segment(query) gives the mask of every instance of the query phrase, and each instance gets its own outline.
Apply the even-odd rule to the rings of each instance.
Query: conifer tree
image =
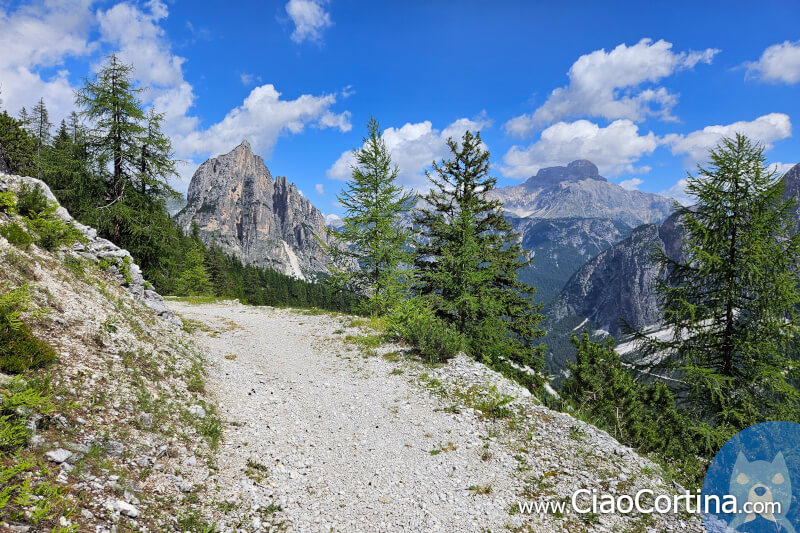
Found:
[[[49,115],[43,98],[40,99],[33,108],[30,124],[30,128],[36,141],[36,158],[37,176],[40,180],[42,176],[42,166],[41,162],[42,156],[42,148],[49,144],[51,135],[50,131],[53,125],[49,120]]]
[[[349,289],[368,294],[371,312],[384,313],[402,296],[404,283],[402,267],[410,262],[409,244],[411,231],[401,225],[401,217],[412,208],[415,196],[397,184],[398,167],[392,164],[391,157],[383,139],[380,124],[372,117],[367,126],[368,132],[363,147],[354,151],[356,163],[352,169],[352,178],[337,198],[346,211],[343,227],[334,233],[338,241],[337,245],[329,248],[331,255],[340,263],[344,260],[355,260],[360,268],[356,272],[341,267],[334,271],[335,277]]]
[[[533,346],[532,342],[545,333],[537,327],[543,318],[539,312],[542,306],[531,301],[536,289],[518,281],[517,272],[530,263],[519,243],[519,237],[504,217],[501,202],[488,199],[488,194],[496,185],[496,178],[489,176],[489,154],[482,146],[480,136],[467,131],[459,144],[452,139],[447,140],[452,158],[433,164],[433,173],[426,172],[432,186],[430,192],[422,196],[425,206],[417,211],[416,223],[420,230],[416,244],[415,264],[418,274],[417,289],[430,302],[438,315],[451,323],[470,340],[473,352],[492,362],[510,361],[537,369],[541,368],[543,346]]]
[[[23,122],[12,117],[3,110],[0,114],[0,158],[4,164],[0,166],[4,166],[11,173],[27,175],[34,169],[35,149],[35,141],[28,133]]]
[[[151,195],[163,198],[178,195],[169,184],[169,178],[176,175],[176,163],[172,149],[171,139],[162,132],[161,125],[164,116],[151,108],[145,117],[143,132],[139,139],[140,145],[139,166],[137,178],[139,183],[139,190],[142,195]]]
[[[708,425],[708,435],[721,443],[731,434],[751,424],[769,419],[800,420],[800,359],[798,355],[800,259],[800,235],[795,233],[792,212],[794,201],[785,199],[783,181],[765,165],[764,148],[740,134],[724,139],[710,153],[710,167],[698,166],[698,175],[688,177],[687,191],[698,200],[695,206],[678,208],[685,236],[682,257],[676,261],[659,251],[659,258],[668,269],[668,274],[658,287],[663,299],[663,322],[673,330],[673,339],[653,340],[641,332],[636,333],[644,353],[660,353],[682,371],[683,379],[688,383],[692,409],[697,420]]]
[[[142,124],[144,113],[138,94],[142,90],[133,86],[133,67],[122,63],[112,54],[95,78],[85,80],[85,87],[78,91],[76,101],[83,109],[82,114],[89,119],[93,126],[89,132],[88,144],[91,155],[97,162],[98,170],[111,166],[111,173],[107,181],[106,208],[124,200],[128,188],[133,185],[134,176],[140,165],[140,138],[144,132]],[[122,232],[121,221],[122,213],[118,212],[113,216],[113,236],[118,243]]]

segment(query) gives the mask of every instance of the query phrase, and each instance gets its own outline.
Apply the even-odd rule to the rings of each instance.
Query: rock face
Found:
[[[224,251],[239,257],[244,263],[267,267],[303,279],[312,279],[328,269],[329,260],[317,239],[328,242],[325,217],[284,177],[273,178],[261,157],[254,155],[247,140],[229,153],[204,162],[193,175],[188,191],[187,204],[176,216],[176,221],[188,233],[194,223],[198,225],[203,242],[219,244]]]
[[[563,167],[542,168],[536,175],[519,185],[499,188],[492,192],[492,196],[502,201],[506,211],[519,217],[532,217],[540,219],[563,218],[601,218],[623,223],[632,228],[645,223],[659,223],[673,211],[672,200],[659,195],[633,190],[627,190],[599,175],[597,167],[588,160],[576,160]]]
[[[679,259],[683,240],[683,233],[677,216],[673,215],[660,225],[650,224],[638,228],[627,238],[614,245],[586,263],[572,276],[558,295],[549,305],[547,313],[550,331],[562,335],[572,328],[564,329],[565,324],[582,323],[581,328],[599,329],[614,335],[623,334],[623,320],[638,329],[660,326],[660,304],[654,283],[666,273],[653,259],[652,254],[656,247],[663,249],[671,259]],[[785,174],[783,178],[787,197],[800,198],[800,163]],[[564,350],[552,350],[550,372],[563,370]],[[795,209],[798,231],[800,231],[800,205]],[[571,348],[567,346],[565,351],[572,352]]]
[[[83,257],[97,263],[102,262],[109,265],[107,269],[128,292],[151,309],[159,316],[177,326],[181,326],[182,322],[169,308],[161,295],[152,290],[148,289],[149,284],[145,281],[138,265],[134,263],[132,257],[128,251],[120,248],[110,241],[98,236],[96,229],[83,225],[74,220],[65,208],[59,207],[55,214],[64,221],[72,224],[83,233],[87,243],[75,243],[72,248]],[[58,204],[57,199],[45,183],[35,178],[10,175],[0,173],[0,191],[10,190],[17,191],[25,184],[33,188],[40,188],[49,201]]]
[[[599,175],[597,167],[588,160],[576,160],[565,166],[544,168],[521,185],[498,188],[489,195],[501,201],[516,231],[520,232],[522,246],[531,252],[534,258],[533,264],[522,271],[519,278],[537,288],[537,301],[548,302],[555,296],[578,268],[604,250],[628,236],[634,227],[647,223],[660,223],[671,213],[673,205],[670,199],[653,194],[627,190]]]

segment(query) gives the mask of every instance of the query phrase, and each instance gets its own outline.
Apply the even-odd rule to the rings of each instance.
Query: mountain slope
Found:
[[[245,263],[265,267],[303,279],[313,279],[319,274],[327,271],[329,261],[318,239],[328,243],[325,219],[321,212],[315,207],[284,177],[273,178],[261,157],[254,155],[248,141],[244,141],[231,152],[204,162],[193,175],[187,195],[187,205],[174,217],[185,232],[190,232],[193,224],[197,223],[203,242],[219,244],[224,251],[238,257]]]
[[[515,230],[521,233],[521,246],[533,253],[534,263],[519,274],[521,279],[537,288],[537,301],[547,302],[555,296],[578,268],[604,250],[628,236],[633,228],[644,223],[659,223],[672,212],[672,201],[659,195],[627,190],[599,175],[597,167],[588,160],[576,160],[565,166],[544,168],[521,185],[498,188],[489,195],[501,201]]]
[[[634,190],[628,190],[608,181],[600,175],[596,166],[588,160],[576,160],[563,167],[559,166],[541,169],[537,174],[520,185],[498,188],[489,195],[502,201],[507,212],[518,217],[529,217],[541,219],[564,218],[601,218],[623,223],[632,228],[645,223],[658,223],[670,214],[673,208],[672,200],[658,195]]]
[[[204,358],[178,326],[180,322],[158,294],[148,289],[129,253],[98,237],[92,228],[75,224],[87,241],[49,251],[11,236],[16,245],[0,235],[0,297],[15,291],[26,295],[30,309],[21,317],[38,340],[50,344],[58,358],[53,364],[16,377],[0,373],[0,412],[2,429],[0,463],[4,494],[0,502],[0,531],[174,531],[200,527],[201,508],[216,506],[216,495],[206,491],[207,476],[213,475],[214,449],[222,426],[204,392]],[[55,201],[46,185],[35,179],[0,174],[0,191],[19,191],[22,183],[41,187],[46,197]],[[23,443],[15,450],[5,439],[7,429],[19,421],[24,429]],[[24,217],[0,209],[0,227],[28,227]],[[73,221],[65,209],[59,208],[55,216],[66,222]],[[36,405],[30,394],[40,394],[48,399]]]
[[[630,237],[624,239],[585,264],[573,275],[549,306],[547,312],[551,337],[566,334],[566,325],[586,319],[587,324],[616,336],[622,334],[622,322],[626,321],[636,328],[659,327],[660,307],[654,283],[663,274],[663,270],[653,261],[652,252],[657,247],[664,249],[669,257],[675,259],[679,258],[683,235],[677,216],[671,216],[659,226],[649,224],[636,229]],[[800,198],[800,163],[788,171],[783,178],[787,197]],[[566,347],[552,352],[551,372],[561,372],[572,350],[562,342],[556,341],[551,344]],[[800,205],[794,212],[800,232]]]

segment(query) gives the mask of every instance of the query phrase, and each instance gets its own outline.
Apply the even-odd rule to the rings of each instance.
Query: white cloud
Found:
[[[0,88],[4,108],[15,114],[23,106],[30,108],[40,97],[44,98],[50,112],[50,119],[56,123],[66,116],[73,108],[74,98],[74,89],[68,81],[68,72],[61,70],[52,75],[43,76],[38,69],[58,67],[69,57],[82,57],[93,52],[96,46],[88,40],[92,24],[91,0],[50,0],[43,3],[18,6],[13,12],[7,11],[4,5],[0,3]]]
[[[632,178],[630,179],[621,181],[619,184],[622,188],[629,190],[633,190],[638,189],[638,186],[642,184],[643,180],[636,178]]]
[[[688,181],[686,178],[682,178],[675,184],[671,187],[658,193],[663,196],[674,199],[684,206],[689,206],[695,203],[695,198],[691,196],[686,192],[686,188]]]
[[[291,35],[291,39],[298,43],[308,40],[315,42],[320,42],[322,37],[322,33],[325,28],[332,26],[332,22],[329,14],[325,9],[326,0],[289,0],[285,7],[286,12],[289,16],[294,24],[295,28]]]
[[[576,159],[588,159],[597,165],[601,173],[612,176],[622,172],[646,172],[647,168],[634,168],[633,164],[642,156],[653,152],[658,147],[658,139],[651,131],[645,135],[639,135],[638,126],[629,120],[616,120],[604,128],[586,120],[579,120],[571,123],[560,122],[549,127],[542,132],[539,140],[526,147],[514,146],[504,155],[502,172],[505,176],[516,178],[525,178],[536,174],[539,169],[553,166],[564,165]]]
[[[329,214],[325,216],[326,224],[335,228],[339,228],[343,225],[343,221],[341,217],[335,214]]]
[[[738,133],[744,134],[753,140],[764,144],[767,149],[771,148],[773,142],[790,136],[792,128],[789,116],[782,113],[771,113],[759,117],[752,121],[740,121],[725,125],[714,125],[686,134],[668,134],[663,139],[664,143],[670,146],[673,155],[679,155],[686,154],[685,165],[690,166],[706,160],[709,149],[713,148],[723,137],[730,137]]]
[[[793,42],[786,41],[770,46],[763,52],[759,60],[755,62],[746,63],[748,77],[753,77],[768,82],[794,84],[800,82],[800,41]]]
[[[512,118],[504,126],[507,133],[521,136],[528,135],[537,128],[561,119],[580,116],[601,117],[611,120],[620,119],[640,121],[649,116],[657,116],[664,120],[674,120],[671,112],[679,97],[665,88],[654,84],[680,70],[693,68],[698,63],[710,63],[719,50],[710,48],[699,52],[673,52],[671,43],[661,40],[654,42],[650,39],[643,39],[633,46],[621,44],[609,52],[602,49],[581,56],[571,67],[568,73],[569,85],[553,90],[544,104],[533,112]]]
[[[315,189],[318,195],[324,195],[324,185],[319,183],[315,185]]]
[[[173,53],[165,32],[160,25],[168,15],[167,6],[159,0],[147,2],[148,12],[131,3],[123,2],[97,14],[101,39],[116,46],[121,60],[134,66],[137,79],[151,88],[146,95],[159,112],[165,113],[164,129],[171,137],[178,157],[189,160],[197,156],[204,157],[228,151],[247,138],[256,152],[268,157],[281,134],[302,132],[308,126],[350,131],[350,113],[346,111],[336,113],[330,109],[336,102],[335,95],[302,95],[293,100],[284,100],[272,84],[265,84],[255,87],[240,105],[230,110],[221,121],[202,130],[198,117],[190,115],[195,97],[192,85],[185,80],[182,68],[185,59]],[[246,73],[240,75],[243,84],[260,83],[261,77]]]
[[[186,135],[178,135],[174,139],[177,152],[188,156],[196,154],[203,155],[225,153],[245,139],[249,140],[254,150],[268,158],[279,136],[286,133],[299,134],[308,126],[320,128],[336,128],[343,132],[351,130],[350,113],[346,111],[336,114],[330,109],[336,102],[336,95],[302,95],[293,100],[284,100],[272,84],[266,84],[253,89],[241,105],[233,109],[219,122],[204,130],[195,130]]]
[[[474,119],[461,118],[448,125],[442,130],[435,129],[430,121],[415,123],[407,123],[399,128],[390,127],[384,130],[383,139],[392,157],[392,161],[399,167],[398,181],[409,188],[424,190],[429,186],[423,171],[430,166],[433,161],[448,157],[449,151],[447,144],[447,138],[459,139],[467,129],[476,132],[489,126],[490,122],[483,113]],[[352,152],[344,152],[327,171],[327,176],[334,179],[349,180],[354,159]]]
[[[770,170],[774,171],[780,176],[782,176],[797,164],[793,163],[788,163],[776,162],[769,165]]]

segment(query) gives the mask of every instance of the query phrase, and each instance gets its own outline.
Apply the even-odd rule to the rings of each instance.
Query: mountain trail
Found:
[[[695,529],[696,524],[672,517],[594,515],[588,523],[585,515],[519,514],[517,502],[565,499],[574,488],[612,483],[615,488],[632,489],[643,482],[653,487],[664,481],[644,479],[640,471],[655,472],[656,467],[595,428],[535,404],[525,390],[463,355],[436,369],[418,362],[396,345],[378,345],[377,336],[355,317],[261,307],[247,307],[232,301],[203,305],[169,302],[194,332],[195,341],[207,352],[208,387],[228,425],[219,454],[217,475],[208,481],[218,486],[219,498],[232,508],[248,509],[248,524],[217,523],[221,530],[320,531],[518,531],[607,530],[617,525],[642,526],[646,530]]]

